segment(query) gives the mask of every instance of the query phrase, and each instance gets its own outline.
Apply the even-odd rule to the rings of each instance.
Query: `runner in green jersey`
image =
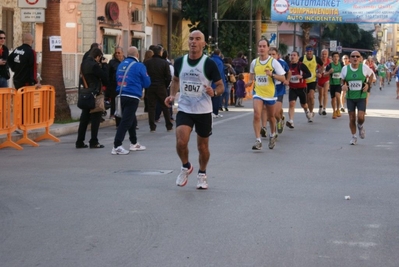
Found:
[[[365,118],[367,91],[371,86],[374,73],[369,67],[364,64],[361,64],[361,54],[357,51],[353,51],[350,56],[351,65],[344,66],[341,72],[342,86],[342,90],[347,92],[346,99],[350,122],[349,125],[352,137],[350,144],[354,146],[357,142],[356,129],[356,120],[357,122],[357,127],[359,131],[359,135],[361,139],[365,139],[365,130],[363,126]],[[356,108],[358,112],[356,116]]]
[[[380,86],[379,88],[381,91],[384,86],[384,84],[386,76],[388,70],[385,63],[385,59],[383,58],[382,58],[380,63],[378,64],[377,69],[379,78]]]
[[[330,88],[331,104],[333,109],[333,113],[332,118],[335,119],[338,117],[341,117],[340,107],[341,105],[341,71],[343,67],[343,63],[340,62],[340,57],[338,52],[333,52],[332,54],[332,58],[333,62],[330,63],[326,68],[326,75],[330,75]]]

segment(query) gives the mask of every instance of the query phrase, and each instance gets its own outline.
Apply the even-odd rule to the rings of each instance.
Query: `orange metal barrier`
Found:
[[[252,99],[253,91],[253,85],[252,85],[246,88],[246,95],[245,99]],[[244,81],[246,84],[249,80],[250,73],[243,73],[244,77]]]
[[[19,112],[16,107],[16,95],[17,91],[12,88],[0,88],[0,135],[7,134],[7,139],[0,145],[0,149],[7,147],[12,147],[18,150],[22,150],[23,148],[12,140],[11,137],[12,133],[16,130],[17,126],[17,115]]]
[[[55,111],[55,90],[53,86],[46,85],[42,85],[39,89],[34,86],[29,86],[20,88],[17,93],[17,102],[20,107],[21,112],[18,113],[17,124],[19,129],[23,130],[23,137],[17,141],[17,144],[29,144],[33,146],[40,146],[35,141],[47,139],[57,142],[61,141],[49,132],[50,126],[54,123]],[[34,140],[29,139],[27,135],[29,130],[39,129],[40,128],[45,128],[45,133]]]

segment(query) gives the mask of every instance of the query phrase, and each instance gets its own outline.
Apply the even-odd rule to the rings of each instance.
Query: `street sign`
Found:
[[[62,45],[61,36],[51,36],[49,37],[50,47],[50,51],[62,51]]]
[[[335,40],[331,40],[330,43],[330,51],[338,51],[336,50],[337,48],[337,41]]]
[[[41,23],[45,22],[45,10],[41,8],[36,9],[28,8],[23,8],[25,9],[21,9],[21,22],[32,22]]]
[[[21,8],[47,8],[47,0],[18,0],[18,7]]]
[[[338,46],[336,47],[337,51],[337,52],[342,53],[342,46]]]

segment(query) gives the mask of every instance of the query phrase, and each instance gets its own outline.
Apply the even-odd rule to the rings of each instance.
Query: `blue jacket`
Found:
[[[215,61],[216,64],[220,73],[221,78],[223,82],[225,90],[225,92],[227,87],[228,89],[226,78],[224,72],[224,63],[221,57],[213,54],[210,58],[214,61]],[[216,86],[213,82],[212,84],[212,88],[216,89]]]
[[[131,57],[128,57],[122,61],[119,65],[116,74],[117,86],[116,91],[119,95],[119,92],[125,71],[131,62],[135,61],[136,63],[133,64],[129,70],[128,74],[126,76],[123,87],[121,95],[130,97],[141,98],[143,89],[149,87],[151,83],[150,77],[148,76],[147,71],[145,65],[141,63],[135,58]]]

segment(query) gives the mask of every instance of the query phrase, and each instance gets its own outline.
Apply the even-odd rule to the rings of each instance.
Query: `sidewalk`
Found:
[[[77,133],[79,125],[79,121],[75,122],[62,124],[56,123],[50,126],[50,133],[57,137]],[[79,119],[80,117],[81,111],[76,104],[72,104],[74,105],[69,105],[71,110],[71,115],[72,119]],[[148,120],[148,114],[144,112],[144,107],[140,105],[137,110],[136,115],[138,120]],[[100,128],[115,126],[115,122],[113,119],[109,119],[109,109],[108,114],[104,117],[105,121],[100,124]],[[34,130],[28,132],[28,137],[33,140],[41,135],[45,132],[44,128],[40,129]],[[22,134],[14,133],[12,135],[12,141],[17,141],[21,138]],[[6,141],[7,135],[0,135],[0,144]],[[90,129],[90,125],[89,123],[88,129]]]

